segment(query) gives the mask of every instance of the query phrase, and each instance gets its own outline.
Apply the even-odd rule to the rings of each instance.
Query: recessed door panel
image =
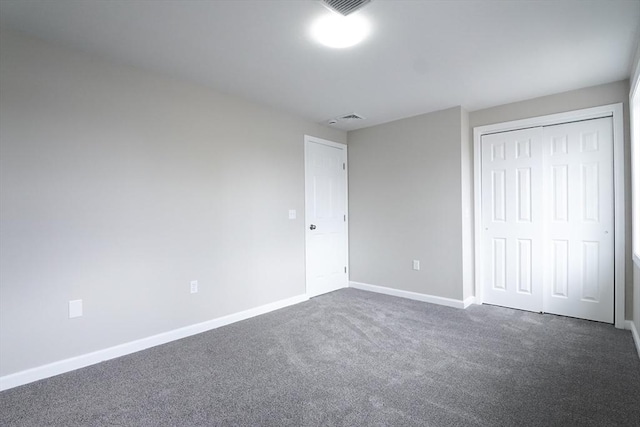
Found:
[[[568,139],[567,135],[557,135],[552,137],[550,155],[559,155],[568,154]]]
[[[519,293],[531,294],[532,290],[532,273],[531,269],[532,263],[532,254],[531,250],[532,246],[532,241],[529,239],[518,239],[517,244],[517,288]]]
[[[499,142],[497,143],[493,143],[492,146],[492,151],[491,160],[494,161],[505,160],[505,145],[507,145],[503,142]]]
[[[599,265],[600,261],[599,250],[599,242],[586,241],[582,243],[582,296],[582,300],[586,301],[599,302]]]
[[[553,214],[553,221],[560,222],[564,222],[568,221],[568,165],[564,164],[559,165],[555,165],[551,168],[552,172],[551,181],[552,179],[551,188],[552,205],[551,207]]]
[[[598,163],[581,164],[582,175],[581,177],[582,197],[582,213],[583,221],[588,222],[597,222],[599,217],[599,188],[600,184]]]
[[[588,132],[580,132],[580,147],[582,152],[589,152],[598,151],[599,146],[598,141],[598,130]]]
[[[493,202],[493,221],[497,221],[504,222],[506,218],[506,205],[505,170],[494,170],[492,173],[492,195],[491,195]]]
[[[532,218],[531,205],[531,167],[525,168],[518,168],[516,172],[516,190],[517,220],[520,222],[531,222]]]
[[[564,240],[552,240],[551,259],[549,260],[552,270],[552,281],[550,289],[553,297],[567,298],[568,283],[569,277],[568,278],[569,271],[568,270],[569,262],[568,241]]]
[[[506,290],[506,239],[493,239],[493,289]]]
[[[531,155],[531,139],[523,139],[525,140],[520,140],[516,141],[516,158],[529,158]]]

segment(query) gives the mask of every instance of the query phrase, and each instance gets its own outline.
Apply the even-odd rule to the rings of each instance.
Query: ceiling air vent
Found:
[[[345,16],[350,14],[361,8],[367,4],[371,2],[371,0],[322,0],[323,4],[330,9]]]
[[[351,113],[332,119],[331,119],[327,122],[331,125],[337,124],[339,122],[350,122],[359,120],[363,120],[366,118],[356,113]]]
[[[339,118],[339,120],[362,120],[365,118],[355,113],[351,113],[351,114],[346,115]]]

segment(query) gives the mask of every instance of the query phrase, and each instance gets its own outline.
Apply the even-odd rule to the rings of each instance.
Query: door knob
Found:
[[[316,225],[312,224],[310,226],[310,230],[314,230],[316,229]]]

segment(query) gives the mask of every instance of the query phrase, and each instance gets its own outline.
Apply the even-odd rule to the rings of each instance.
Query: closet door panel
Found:
[[[612,118],[597,119],[545,127],[542,136],[544,163],[545,249],[544,312],[605,322],[613,323],[614,307],[614,207]],[[567,274],[566,285],[560,286],[556,266],[565,262]],[[560,241],[567,252],[562,252],[563,262],[558,259],[558,247]],[[564,291],[558,292],[561,287]]]
[[[543,245],[542,222],[542,172],[541,127],[483,136],[481,150],[482,160],[482,214],[484,302],[504,306],[533,311],[542,311],[542,249]]]

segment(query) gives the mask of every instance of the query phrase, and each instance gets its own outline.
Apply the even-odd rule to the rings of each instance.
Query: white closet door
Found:
[[[543,128],[533,128],[483,136],[481,149],[482,163],[482,224],[484,272],[483,298],[486,303],[533,311],[541,311],[542,305],[543,242],[542,193],[543,174],[541,137]]]
[[[613,150],[612,118],[604,118],[560,125],[544,127],[543,134],[545,216],[545,262],[543,307],[545,312],[611,323],[614,319],[614,219]]]

